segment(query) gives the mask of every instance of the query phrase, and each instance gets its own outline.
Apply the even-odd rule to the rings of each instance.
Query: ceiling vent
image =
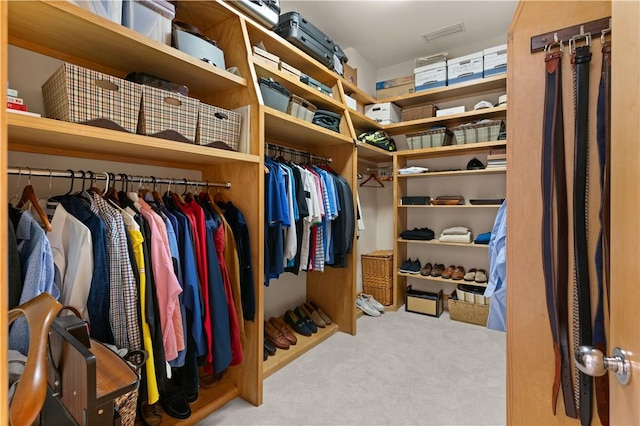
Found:
[[[459,23],[424,34],[421,37],[426,41],[424,42],[429,42],[445,37],[458,33],[465,31],[463,23]]]

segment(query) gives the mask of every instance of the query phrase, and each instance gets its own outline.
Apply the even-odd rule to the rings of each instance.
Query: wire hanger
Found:
[[[368,185],[368,187],[384,187],[384,183],[378,178],[377,174],[373,173],[371,173],[367,179],[360,184],[360,188],[361,187],[365,186],[366,183],[373,180],[373,181],[377,182],[379,186],[372,185]]]

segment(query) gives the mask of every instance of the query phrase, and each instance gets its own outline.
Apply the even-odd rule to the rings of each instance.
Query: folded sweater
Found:
[[[465,235],[470,232],[470,229],[466,227],[456,226],[458,227],[453,227],[447,228],[442,231],[442,235]]]
[[[468,232],[464,235],[446,235],[442,234],[439,239],[439,241],[444,242],[461,243],[465,243],[470,244],[472,240],[471,237],[471,232]]]

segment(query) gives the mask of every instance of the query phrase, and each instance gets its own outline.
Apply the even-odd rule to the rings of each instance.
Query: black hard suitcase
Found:
[[[251,17],[269,29],[274,29],[278,23],[280,12],[279,0],[226,0],[231,4]]]
[[[304,18],[297,12],[290,12],[280,15],[278,24],[275,30],[275,32],[309,55],[329,68],[333,68],[333,58],[336,51],[334,41],[320,30]]]

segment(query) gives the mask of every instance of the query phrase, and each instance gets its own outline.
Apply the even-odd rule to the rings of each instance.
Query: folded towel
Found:
[[[452,227],[444,229],[442,232],[443,235],[464,235],[470,232],[470,228],[464,227],[459,226],[457,227]]]
[[[439,241],[444,242],[461,243],[465,243],[470,244],[472,240],[471,236],[471,232],[466,233],[468,234],[462,235],[446,235],[442,234],[439,239]]]

